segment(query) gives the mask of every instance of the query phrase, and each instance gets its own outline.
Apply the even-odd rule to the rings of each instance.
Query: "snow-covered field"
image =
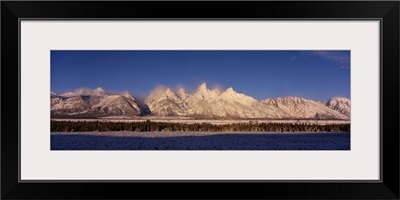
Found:
[[[88,121],[111,122],[142,122],[148,120],[150,120],[156,122],[180,123],[186,123],[188,124],[199,123],[222,124],[241,123],[257,122],[260,123],[306,123],[323,125],[328,124],[350,124],[350,121],[344,120],[254,120],[248,119],[250,120],[244,120],[246,119],[240,120],[200,120],[180,118],[150,118],[128,119],[120,119],[104,118],[102,119],[51,119],[54,121],[71,121],[75,122],[80,121]]]
[[[236,133],[219,133],[197,132],[53,132],[51,135],[51,150],[350,150],[350,133]]]

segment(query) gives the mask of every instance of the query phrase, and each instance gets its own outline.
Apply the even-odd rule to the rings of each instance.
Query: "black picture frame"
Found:
[[[1,199],[168,199],[218,198],[235,199],[249,199],[253,198],[272,199],[399,199],[399,23],[399,13],[400,3],[396,1],[281,1],[256,1],[252,2],[226,1],[217,2],[205,1],[200,2],[132,1],[62,1],[58,2],[48,1],[1,1],[1,8],[1,161]],[[19,115],[21,110],[20,103],[19,58],[19,31],[20,19],[176,19],[180,20],[247,19],[333,19],[337,20],[360,19],[381,19],[381,140],[381,181],[334,182],[292,181],[185,181],[103,182],[89,181],[37,182],[19,182],[19,139],[18,134],[20,130]],[[155,191],[148,194],[148,190]]]

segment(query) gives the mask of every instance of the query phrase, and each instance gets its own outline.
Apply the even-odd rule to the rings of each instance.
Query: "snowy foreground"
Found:
[[[350,133],[220,133],[198,132],[51,132],[51,150],[350,150]]]

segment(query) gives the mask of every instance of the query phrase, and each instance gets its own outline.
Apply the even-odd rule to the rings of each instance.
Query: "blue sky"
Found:
[[[81,88],[95,88],[100,87],[109,91],[129,91],[134,95],[145,96],[158,85],[164,85],[173,89],[183,86],[189,92],[194,91],[201,83],[206,82],[208,87],[212,89],[217,86],[224,88],[233,87],[237,92],[252,96],[257,99],[290,96],[296,96],[316,100],[327,100],[332,97],[339,96],[350,98],[350,51],[235,51],[117,51],[58,51],[51,51],[51,90],[57,93],[61,93]]]

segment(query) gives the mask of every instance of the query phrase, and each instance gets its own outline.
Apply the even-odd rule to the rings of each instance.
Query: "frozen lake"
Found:
[[[51,150],[350,150],[350,133],[254,133],[238,133],[184,132],[53,132],[51,135]]]

